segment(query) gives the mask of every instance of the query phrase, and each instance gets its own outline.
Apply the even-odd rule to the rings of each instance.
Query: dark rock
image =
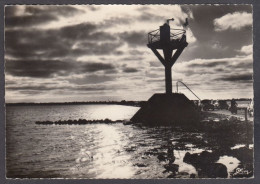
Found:
[[[142,163],[136,163],[132,165],[135,165],[133,166],[142,167],[146,167],[148,166]]]
[[[131,121],[124,121],[123,124],[126,125],[130,125],[134,123]]]
[[[216,162],[219,158],[219,155],[214,153],[211,153],[207,151],[203,151],[202,153],[198,154],[190,154],[188,151],[185,155],[183,161],[187,163],[191,164],[195,166],[207,165],[207,164]]]
[[[190,174],[190,178],[195,178],[197,176],[194,174]]]
[[[160,162],[162,161],[166,161],[167,159],[167,157],[165,155],[161,154],[160,153],[157,157]]]
[[[77,120],[66,120],[52,121],[54,122],[50,121],[36,121],[35,124],[45,125],[49,125],[53,124],[58,125],[81,125],[97,123],[104,123],[109,124],[122,122],[122,120],[119,120],[113,121],[109,119],[101,120],[92,120],[81,119]]]
[[[168,173],[170,171],[174,173],[177,172],[178,172],[179,168],[179,165],[175,164],[166,164],[164,167]]]
[[[191,154],[188,152],[187,152],[184,157],[183,160],[185,162],[189,164],[196,165],[199,161],[199,155],[197,154]]]
[[[146,155],[155,155],[159,154],[155,151],[150,150],[148,151],[147,151],[143,154]]]
[[[190,174],[187,172],[179,172],[178,175],[184,176],[188,176]]]
[[[198,173],[199,177],[204,177],[215,178],[219,177],[220,178],[225,178],[228,176],[227,167],[224,165],[220,163],[214,163],[219,159],[219,155],[215,153],[211,153],[206,151],[201,152],[203,153],[197,154],[190,154],[188,151],[185,155],[183,161],[192,165],[198,170]]]
[[[202,151],[204,152],[200,153],[199,160],[200,164],[206,165],[206,164],[210,163],[214,163],[219,159],[219,155],[214,153],[215,152],[211,153],[207,151]]]
[[[227,178],[228,175],[227,168],[226,166],[220,163],[211,163],[207,165],[202,168],[198,173],[199,176],[202,175],[204,176],[205,175],[210,178]]]
[[[168,177],[167,175],[167,178],[175,178],[176,174],[175,173],[171,173]]]
[[[132,146],[128,148],[125,148],[125,151],[130,152],[132,152],[136,150],[136,147],[134,146]]]
[[[239,149],[235,149],[231,151],[232,155],[242,162],[247,163],[253,163],[253,149],[249,149],[245,147],[243,147]]]

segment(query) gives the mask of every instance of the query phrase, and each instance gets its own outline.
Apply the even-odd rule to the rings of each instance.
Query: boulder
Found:
[[[228,175],[227,168],[226,166],[220,163],[214,163],[219,159],[219,155],[205,151],[201,152],[203,153],[197,154],[190,154],[188,151],[185,155],[183,161],[190,164],[194,166],[198,172],[199,177],[219,178],[227,178]]]
[[[179,168],[179,165],[175,164],[167,164],[163,167],[165,168],[167,172],[174,172],[172,173],[178,172]]]
[[[204,165],[198,173],[199,176],[203,176],[205,175],[210,178],[227,178],[228,176],[227,168],[224,164],[218,163],[211,163],[207,165]]]

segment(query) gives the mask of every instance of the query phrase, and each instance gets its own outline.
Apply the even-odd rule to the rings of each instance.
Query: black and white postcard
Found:
[[[4,7],[5,63],[6,154],[6,178],[11,179],[37,178],[86,179],[198,179],[206,178],[254,179],[254,101],[253,78],[253,6],[249,4],[208,4],[126,5],[65,5],[18,5],[12,4]]]

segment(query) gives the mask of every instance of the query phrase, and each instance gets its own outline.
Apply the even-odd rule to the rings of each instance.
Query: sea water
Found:
[[[201,133],[177,132],[164,127],[147,128],[131,125],[123,125],[123,123],[111,124],[63,125],[38,125],[34,123],[37,121],[43,121],[74,120],[83,119],[92,120],[108,118],[112,120],[119,120],[130,119],[137,111],[140,107],[136,107],[117,105],[97,105],[49,105],[17,106],[7,106],[6,111],[6,166],[8,178],[165,178],[170,174],[165,171],[164,166],[167,162],[160,162],[157,157],[158,153],[166,153],[168,148],[164,146],[170,138],[174,144],[182,145],[182,149],[174,150],[174,154],[176,158],[175,163],[179,165],[179,172],[187,174],[182,176],[189,177],[190,174],[198,175],[196,169],[191,165],[183,162],[183,158],[186,152],[195,153],[199,153],[205,150],[210,151],[210,148],[206,149],[197,148],[194,144],[177,141],[188,136],[203,141],[203,136]]]

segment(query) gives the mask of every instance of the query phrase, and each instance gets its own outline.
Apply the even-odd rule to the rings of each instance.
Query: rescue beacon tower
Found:
[[[186,41],[186,31],[182,29],[171,29],[169,25],[169,21],[175,19],[168,19],[166,23],[164,25],[160,26],[160,29],[155,30],[149,33],[148,34],[148,43],[147,45],[153,52],[164,66],[165,68],[165,80],[166,94],[171,94],[172,92],[172,80],[171,69],[174,64],[183,51],[184,49],[188,44]],[[164,57],[163,58],[157,50],[162,50],[163,52]],[[173,54],[174,49],[175,50],[177,51]],[[186,21],[187,23],[187,18]]]
[[[172,82],[171,69],[174,64],[185,48],[188,44],[186,41],[186,31],[182,29],[170,29],[169,21],[175,19],[168,19],[166,23],[160,27],[160,29],[148,33],[148,43],[147,45],[153,52],[164,66],[165,68],[165,79],[166,93],[157,93],[152,96],[136,113],[130,120],[135,123],[140,123],[151,126],[169,125],[172,126],[179,125],[192,124],[196,125],[197,122],[199,122],[200,115],[198,110],[192,101],[187,98],[184,94],[178,93],[172,93]],[[157,51],[162,49],[163,53],[163,56]],[[185,23],[187,26],[187,18]]]

